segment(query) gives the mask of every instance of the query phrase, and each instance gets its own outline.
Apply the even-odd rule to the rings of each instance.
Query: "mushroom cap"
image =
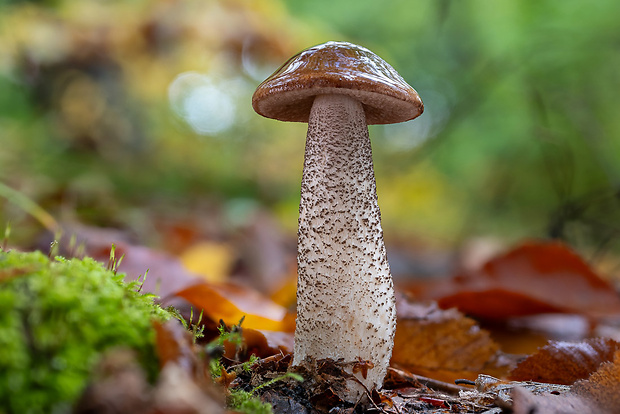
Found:
[[[310,112],[315,96],[323,94],[344,94],[355,98],[361,102],[365,112],[367,124],[385,124],[402,122],[417,118],[423,111],[423,104],[418,94],[388,63],[366,48],[346,42],[328,42],[304,50],[291,58],[263,82],[259,85],[252,98],[252,104],[255,111],[263,116],[284,121],[301,122],[308,122]]]

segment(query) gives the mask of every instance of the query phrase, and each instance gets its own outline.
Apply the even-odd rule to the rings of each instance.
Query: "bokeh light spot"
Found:
[[[170,85],[168,89],[169,100],[173,110],[177,115],[184,119],[195,132],[202,135],[214,135],[229,129],[235,121],[236,105],[232,96],[221,86],[208,76],[195,72],[186,72],[177,76]]]

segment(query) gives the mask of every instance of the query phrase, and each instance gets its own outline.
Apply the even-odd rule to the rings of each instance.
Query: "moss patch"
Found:
[[[153,377],[157,371],[157,360],[155,352],[155,335],[151,323],[154,318],[162,320],[169,318],[167,312],[153,303],[153,297],[139,294],[135,283],[123,283],[123,275],[107,270],[99,263],[88,258],[82,260],[57,258],[51,260],[40,252],[28,253],[0,251],[0,373],[0,413],[57,413],[68,412],[86,385],[93,366],[107,349],[115,347],[127,347],[135,351],[145,370]]]

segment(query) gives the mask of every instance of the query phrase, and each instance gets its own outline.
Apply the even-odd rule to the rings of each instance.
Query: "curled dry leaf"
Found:
[[[476,379],[478,372],[499,369],[495,364],[498,347],[486,331],[482,329],[471,319],[464,316],[455,309],[440,310],[434,302],[424,303],[412,303],[399,296],[397,307],[398,322],[393,353],[391,363],[415,373],[450,382],[458,378]]]
[[[176,292],[175,296],[183,298],[189,302],[196,308],[204,311],[203,317],[207,317],[214,321],[222,320],[229,325],[233,325],[237,323],[245,316],[243,327],[256,329],[276,331],[284,331],[290,329],[289,324],[285,318],[287,313],[284,308],[276,304],[256,291],[242,286],[230,283],[223,283],[219,284],[202,282]]]
[[[583,259],[565,245],[557,242],[542,242],[532,241],[523,244],[502,255],[496,257],[486,263],[480,270],[462,273],[449,281],[409,287],[418,297],[437,300],[442,308],[456,307],[464,313],[483,319],[497,320],[520,316],[554,312],[582,314],[594,317],[614,315],[620,314],[620,298],[612,285],[597,275]]]
[[[591,402],[601,409],[600,413],[608,413],[617,412],[620,408],[620,350],[616,350],[614,357],[613,362],[606,362],[602,364],[598,370],[594,373],[586,381],[579,381],[572,386],[571,393],[576,395]]]
[[[534,354],[522,361],[518,365],[510,374],[510,379],[517,381],[533,381],[569,385],[580,379],[584,379],[597,370],[602,363],[613,360],[614,355],[620,348],[620,343],[611,339],[596,338],[574,343],[553,341],[541,348]]]
[[[227,389],[231,386],[232,382],[236,379],[237,375],[235,371],[228,372],[223,366],[220,371],[220,376],[215,379],[215,382],[220,385]]]
[[[607,362],[602,364],[599,369],[586,380],[579,381],[573,385],[568,393],[561,395],[546,394],[537,396],[523,389],[514,389],[512,395],[513,403],[512,410],[513,414],[545,413],[554,414],[612,414],[617,413],[620,406],[620,395],[618,391],[620,387],[620,351],[616,351],[613,362]]]
[[[280,353],[285,355],[287,354],[291,354],[293,350],[293,334],[290,332],[273,331],[250,329],[245,328],[242,333],[249,354],[253,354],[261,358],[263,358]]]

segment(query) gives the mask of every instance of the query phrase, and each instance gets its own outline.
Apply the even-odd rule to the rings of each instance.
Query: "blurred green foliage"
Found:
[[[123,282],[124,275],[105,270],[100,264],[91,259],[77,260],[66,260],[60,257],[51,260],[39,252],[31,253],[5,252],[0,249],[0,369],[0,412],[31,413],[70,412],[73,404],[87,386],[93,368],[105,351],[120,347],[132,349],[153,380],[159,369],[155,349],[155,334],[151,324],[153,320],[165,320],[169,318],[168,313],[153,303],[153,296],[138,294],[138,283],[127,284]]]
[[[610,0],[595,2],[537,0],[493,2],[477,0],[390,0],[379,2],[308,0],[196,0],[111,2],[61,0],[50,3],[15,2],[4,6],[0,18],[0,180],[32,197],[55,215],[102,225],[135,226],[136,210],[181,210],[202,200],[254,199],[274,212],[292,235],[295,228],[306,126],[263,119],[251,111],[250,98],[256,85],[291,55],[305,47],[333,39],[363,44],[387,60],[418,90],[426,106],[421,118],[403,124],[371,127],[379,196],[386,237],[409,237],[433,243],[455,243],[464,237],[492,234],[502,237],[550,236],[595,246],[617,240],[620,229],[620,117],[616,90],[620,87],[617,19],[620,3]],[[28,221],[17,209],[0,201],[0,220]]]
[[[466,232],[577,237],[609,238],[618,236],[619,225],[620,141],[620,123],[616,115],[619,103],[614,91],[619,87],[616,69],[619,65],[617,47],[620,37],[614,17],[620,7],[615,1],[604,1],[593,7],[578,1],[513,1],[492,3],[480,1],[392,1],[377,3],[289,1],[293,13],[323,23],[336,24],[345,38],[367,45],[385,56],[418,91],[425,102],[426,111],[422,118],[411,122],[412,130],[417,121],[430,130],[422,144],[395,157],[375,140],[378,175],[383,174],[386,167],[424,169],[426,164],[451,185],[448,192],[461,207],[453,231],[459,227]],[[388,141],[401,132],[400,127],[385,127],[383,134]],[[449,206],[453,203],[448,197],[441,200]],[[339,12],[333,7],[341,7],[348,12]],[[390,220],[384,208],[384,220]]]

